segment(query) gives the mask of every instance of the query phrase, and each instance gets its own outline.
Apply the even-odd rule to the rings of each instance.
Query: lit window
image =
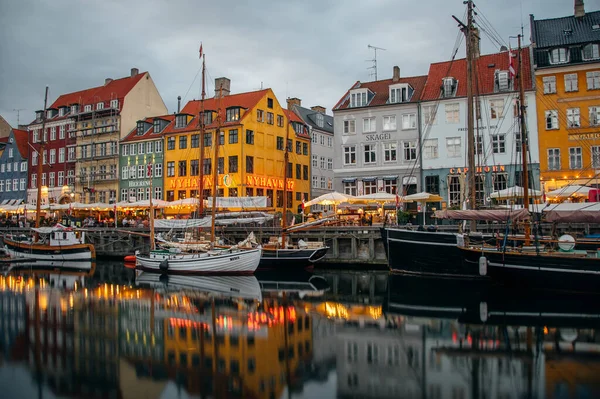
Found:
[[[570,169],[581,169],[582,167],[582,148],[580,147],[570,147],[569,150],[569,165]]]

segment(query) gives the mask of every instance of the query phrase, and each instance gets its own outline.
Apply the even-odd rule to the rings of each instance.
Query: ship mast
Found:
[[[41,209],[42,189],[41,180],[42,182],[43,164],[43,157],[45,146],[44,134],[46,122],[46,112],[48,93],[48,85],[45,89],[44,106],[42,116],[42,123],[41,134],[38,138],[40,139],[40,146],[38,152],[38,166],[37,170],[38,176],[36,181],[37,187],[36,215],[35,223],[35,227],[38,228],[40,227],[40,215]],[[39,240],[37,232],[35,236],[35,241]]]
[[[199,165],[199,194],[198,217],[204,214],[204,172],[203,168],[204,160],[204,145],[205,123],[205,115],[204,102],[206,93],[205,92],[205,56],[203,53],[202,58],[202,81],[201,104],[200,118],[199,122],[200,128],[200,141],[199,146],[200,150]]]
[[[528,210],[529,208],[529,184],[527,150],[528,152],[528,143],[526,125],[526,111],[524,89],[523,64],[521,42],[522,35],[518,35],[518,54],[519,70],[518,74],[519,82],[519,112],[521,136],[522,156],[522,169],[524,207]],[[525,240],[523,245],[529,245],[530,241],[530,224],[526,221],[524,225]]]
[[[287,227],[287,188],[288,180],[289,146],[289,133],[291,121],[291,112],[292,112],[289,108],[287,111],[287,125],[285,142],[284,161],[283,199],[282,220],[282,233],[281,231],[282,248],[286,248],[285,241],[285,231]]]
[[[220,140],[220,127],[221,115],[220,117],[221,110],[219,105],[217,112],[217,127],[215,130],[215,140],[213,162],[213,170],[212,195],[211,220],[211,246],[214,246],[215,236],[216,202],[217,196],[218,174],[218,155]],[[222,86],[219,86],[219,101],[223,100],[222,99]]]

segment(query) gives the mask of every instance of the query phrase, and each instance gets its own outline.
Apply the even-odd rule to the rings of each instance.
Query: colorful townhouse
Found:
[[[442,197],[442,207],[459,207],[468,198],[467,183],[467,127],[467,111],[466,58],[431,64],[420,102],[423,184],[424,190]],[[474,66],[477,83],[474,89],[475,123],[476,200],[478,206],[490,205],[490,193],[517,185],[522,186],[522,157],[519,119],[516,105],[519,95],[518,78],[509,72],[509,61],[511,56],[508,51],[480,56],[477,49]],[[528,128],[530,187],[539,188],[539,160],[537,138],[537,119],[533,107],[529,107],[526,122]],[[529,49],[522,50],[524,75],[525,103],[533,106],[535,102],[535,91],[532,85]],[[516,51],[512,51],[513,65],[517,68]]]
[[[12,129],[6,139],[3,151],[0,155],[0,205],[12,205],[26,202],[27,196],[28,162],[29,154],[28,139],[28,135],[27,131],[16,129]]]
[[[588,185],[597,185],[600,171],[600,11],[585,13],[583,1],[577,0],[575,4],[574,15],[559,18],[536,20],[532,14],[530,20],[533,63],[536,85],[536,99],[539,140],[541,179],[546,192],[571,184]]]
[[[120,175],[119,184],[119,190],[120,194],[119,201],[124,202],[132,202],[150,199],[150,183],[152,183],[152,199],[163,199],[163,180],[164,160],[164,130],[175,121],[175,115],[163,115],[139,120],[136,126],[126,137],[121,140],[121,146],[119,164]]]
[[[309,150],[310,138],[307,127],[294,113],[289,114],[290,126],[288,132],[288,115],[275,96],[271,89],[235,94],[230,94],[230,79],[218,77],[215,81],[216,95],[204,101],[197,100],[191,101],[175,116],[175,121],[165,129],[165,143],[164,200],[171,201],[200,196],[200,171],[202,167],[204,191],[201,196],[206,199],[211,197],[213,192],[212,173],[214,166],[215,132],[219,130],[219,151],[217,164],[218,184],[216,193],[218,197],[267,197],[267,206],[281,211],[283,206],[285,137],[288,137],[289,161],[288,167],[287,206],[295,211],[301,204],[303,198],[308,198],[310,191],[310,157]],[[203,118],[204,134],[200,137],[201,126],[199,118]],[[200,143],[205,153],[200,153]]]
[[[353,195],[371,194],[380,191],[391,193],[409,194],[417,192],[420,181],[419,155],[418,104],[427,76],[400,77],[400,67],[394,66],[392,78],[370,82],[356,82],[344,95],[333,109],[334,119],[334,171],[335,175],[334,188],[338,191]]]

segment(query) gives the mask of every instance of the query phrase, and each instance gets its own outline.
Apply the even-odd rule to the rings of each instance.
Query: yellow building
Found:
[[[272,207],[279,211],[283,209],[285,140],[288,136],[289,160],[288,170],[287,207],[295,213],[304,198],[308,199],[310,189],[310,139],[307,127],[295,114],[291,113],[291,122],[288,129],[288,113],[279,103],[271,89],[229,95],[230,80],[226,78],[217,78],[214,85],[219,89],[215,97],[202,102],[197,100],[191,101],[176,116],[175,123],[165,130],[164,200],[171,201],[199,196],[200,168],[203,174],[204,199],[212,197],[212,173],[214,165],[215,131],[220,130],[217,197],[267,197],[267,207]],[[204,137],[200,138],[200,121],[202,110],[205,129]],[[204,155],[200,157],[200,146],[204,146]],[[253,201],[247,200],[248,206],[252,206]]]
[[[600,171],[600,55],[600,43],[593,27],[600,25],[600,11],[585,14],[582,2],[576,2],[575,15],[567,17],[535,21],[531,16],[533,54],[536,85],[536,104],[538,125],[541,179],[546,192],[569,184],[592,185],[597,184],[597,175]]]

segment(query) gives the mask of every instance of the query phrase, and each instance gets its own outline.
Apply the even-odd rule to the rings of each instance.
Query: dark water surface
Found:
[[[600,298],[550,293],[517,293],[453,283],[398,276],[380,272],[326,271],[283,273],[262,272],[250,277],[219,277],[140,275],[120,263],[99,262],[91,273],[14,270],[0,276],[0,398],[424,398],[438,399],[495,398],[600,398]]]

